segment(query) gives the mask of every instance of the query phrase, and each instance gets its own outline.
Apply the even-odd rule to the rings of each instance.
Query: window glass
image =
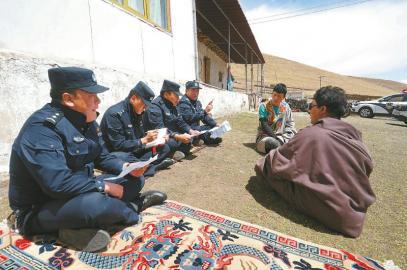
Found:
[[[145,14],[144,9],[144,0],[128,0],[128,6],[134,10],[144,15]]]
[[[165,29],[169,28],[168,27],[167,20],[167,0],[150,0],[149,2],[148,0],[149,8],[148,6],[149,14],[149,19],[154,23]]]
[[[397,96],[394,96],[389,99],[390,102],[398,102],[403,101],[403,96],[401,95]]]

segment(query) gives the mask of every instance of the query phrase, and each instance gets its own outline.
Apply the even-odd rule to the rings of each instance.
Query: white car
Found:
[[[407,105],[407,93],[401,93],[399,94],[395,94],[383,97],[379,99],[368,101],[357,101],[352,104],[351,111],[357,113],[362,117],[367,118],[371,118],[377,115],[392,115],[392,112],[395,106],[400,105]]]
[[[392,113],[392,116],[401,121],[402,121],[407,124],[407,105],[396,105]]]

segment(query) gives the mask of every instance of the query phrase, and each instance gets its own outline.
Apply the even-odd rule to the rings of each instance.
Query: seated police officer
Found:
[[[96,95],[109,89],[98,85],[91,70],[75,67],[49,68],[48,74],[51,85],[51,93],[52,101],[31,115],[22,128],[12,147],[10,165],[9,202],[13,212],[9,220],[22,235],[46,234],[58,232],[60,240],[64,243],[85,251],[96,251],[105,248],[110,240],[110,235],[104,230],[114,225],[127,225],[136,224],[139,220],[139,212],[150,206],[162,203],[166,198],[166,194],[156,191],[139,194],[144,184],[143,172],[145,168],[131,172],[132,177],[122,178],[112,181],[103,181],[110,174],[94,175],[94,167],[112,174],[119,174],[127,163],[109,154],[105,147],[98,125],[95,120],[100,99]]]
[[[114,155],[127,162],[134,162],[140,160],[147,160],[157,152],[158,157],[147,170],[143,175],[150,176],[157,170],[165,169],[175,162],[167,157],[170,153],[170,149],[168,145],[164,144],[156,148],[146,148],[146,144],[153,141],[157,138],[157,131],[145,132],[143,121],[144,110],[150,106],[155,94],[148,85],[141,81],[129,92],[128,97],[122,101],[110,107],[106,112],[103,117],[100,125],[105,143],[109,151]]]
[[[218,125],[217,124],[216,121],[211,117],[210,113],[213,108],[212,101],[203,109],[200,101],[198,100],[199,92],[201,88],[198,81],[188,81],[186,84],[186,90],[185,94],[181,99],[177,106],[178,109],[184,121],[193,129],[199,131],[209,130]],[[211,138],[209,132],[199,135],[198,139],[203,141],[206,144],[218,144],[223,140],[220,138]],[[200,145],[203,143],[199,142],[196,144]],[[200,125],[201,120],[204,125]]]
[[[168,128],[169,136],[168,144],[173,154],[173,158],[177,161],[184,158],[189,152],[191,148],[191,135],[195,135],[199,132],[192,129],[185,123],[180,115],[179,115],[176,107],[179,101],[179,96],[182,95],[179,90],[180,85],[174,82],[168,80],[164,80],[160,93],[160,95],[153,100],[151,105],[146,109],[147,117],[146,121],[148,130],[155,129],[164,128],[164,127]]]

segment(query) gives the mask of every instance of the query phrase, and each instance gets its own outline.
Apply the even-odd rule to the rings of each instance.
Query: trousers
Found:
[[[61,229],[97,228],[106,229],[113,225],[131,225],[136,224],[139,220],[139,215],[130,203],[136,201],[140,196],[140,192],[144,185],[144,177],[138,178],[122,178],[111,181],[113,182],[122,185],[124,189],[124,194],[122,199],[111,197],[106,194],[98,192],[92,192],[84,193],[68,199],[52,200],[36,208],[30,213],[28,218],[24,225],[24,235],[30,235],[52,233],[56,232]],[[96,177],[96,179],[101,181],[105,178],[112,176],[108,174],[103,174]]]

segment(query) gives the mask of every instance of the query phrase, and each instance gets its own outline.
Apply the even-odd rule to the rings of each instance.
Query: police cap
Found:
[[[131,90],[130,95],[134,95],[135,94],[141,98],[147,107],[151,105],[151,101],[152,101],[155,95],[153,91],[147,84],[142,81],[139,81],[136,86]]]
[[[186,89],[203,89],[200,86],[199,82],[194,80],[195,81],[190,81],[186,82]]]
[[[183,95],[180,92],[179,87],[180,89],[180,85],[174,82],[168,80],[164,80],[162,87],[160,92],[161,94],[167,91],[171,91],[174,92],[180,96]]]
[[[93,71],[89,69],[76,67],[59,67],[55,68],[48,69],[48,75],[51,86],[51,92],[58,92],[68,90],[81,89],[87,92],[94,93],[101,93],[109,89],[109,88],[99,85],[97,83],[95,75]]]

